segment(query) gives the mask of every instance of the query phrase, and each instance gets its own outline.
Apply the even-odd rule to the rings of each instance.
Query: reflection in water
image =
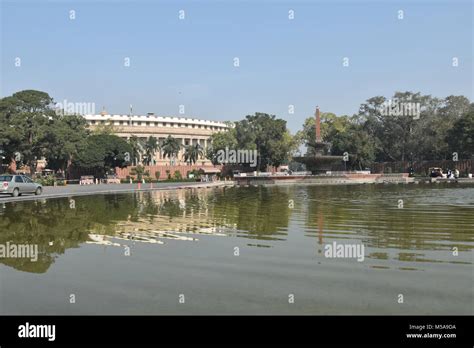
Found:
[[[469,254],[474,244],[474,187],[458,187],[454,189],[449,187],[437,188],[400,185],[392,186],[369,185],[356,187],[344,186],[308,190],[307,224],[306,229],[308,237],[315,236],[317,231],[318,244],[322,244],[323,237],[330,240],[338,239],[361,242],[371,251],[367,257],[376,260],[395,260],[411,263],[406,269],[415,270],[420,268],[420,263],[426,262],[437,263],[457,263],[472,264],[472,259]],[[384,266],[389,269],[390,263],[372,263],[373,267]],[[403,208],[399,208],[397,203],[400,198],[404,203]],[[459,251],[459,255],[453,255],[454,250]]]
[[[0,244],[38,244],[38,261],[0,258],[0,313],[9,314],[323,314],[472,314],[473,285],[474,215],[474,186],[443,185],[400,185],[241,187],[147,192],[75,197],[72,205],[69,198],[0,204]],[[324,246],[335,242],[339,244],[364,244],[365,261],[340,258],[325,258]],[[81,305],[72,307],[63,299],[71,293],[79,294]],[[176,294],[186,292],[186,306],[177,305]],[[296,302],[288,307],[288,293],[295,294]],[[402,292],[407,302],[401,306],[396,299]],[[399,199],[403,200],[403,209],[398,208]],[[133,254],[124,255],[133,246]],[[239,258],[233,253],[239,247]]]
[[[474,187],[440,187],[405,185],[365,185],[361,186],[311,186],[240,188],[224,188],[145,192],[123,194],[75,197],[75,208],[71,208],[69,198],[2,204],[0,208],[0,243],[37,244],[39,253],[37,263],[26,259],[0,259],[3,264],[25,272],[44,273],[68,248],[77,248],[86,243],[114,247],[119,247],[132,243],[144,243],[164,245],[170,240],[196,243],[203,236],[244,238],[259,241],[246,243],[251,247],[271,248],[289,241],[289,233],[302,234],[307,238],[317,238],[315,254],[322,258],[324,244],[337,240],[342,241],[364,243],[369,267],[387,269],[422,270],[425,263],[446,263],[473,264],[468,252],[473,249],[474,203]],[[404,209],[398,209],[398,199],[404,199]],[[453,258],[452,248],[457,248],[459,255]],[[289,206],[289,200],[295,200],[294,208]]]

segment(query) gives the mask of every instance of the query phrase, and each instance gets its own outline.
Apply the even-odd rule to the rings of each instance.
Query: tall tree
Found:
[[[198,144],[194,144],[196,145],[189,145],[185,147],[184,156],[184,161],[190,165],[196,163],[199,157],[203,156],[204,154],[202,147]]]
[[[284,163],[288,160],[288,156],[292,149],[293,142],[288,139],[289,134],[286,127],[286,121],[281,119],[277,119],[275,115],[271,115],[263,113],[256,113],[253,115],[247,115],[245,119],[236,123],[236,131],[237,141],[239,149],[257,150],[258,162],[257,166],[259,170],[266,170],[267,166],[278,166]]]
[[[25,90],[12,94],[14,95],[0,99],[0,136],[1,146],[7,160],[14,159],[21,165],[26,165],[30,168],[30,172],[34,173],[36,168],[37,160],[43,156],[45,151],[44,145],[46,134],[49,128],[54,121],[58,117],[53,108],[53,100],[47,93],[34,90]]]
[[[237,147],[236,131],[234,127],[232,127],[226,132],[219,132],[212,134],[208,141],[208,146],[206,150],[206,157],[210,159],[212,163],[216,165],[219,164],[218,159],[218,155],[219,151],[225,151],[226,148],[231,149],[236,149]]]
[[[456,152],[459,159],[467,159],[471,158],[474,154],[474,109],[459,118],[454,124],[452,128],[447,132],[446,140],[449,145],[450,152],[452,153]]]
[[[122,168],[128,165],[127,158],[127,153],[131,153],[131,146],[123,139],[115,135],[99,134],[88,136],[86,147],[79,153],[74,161],[75,165],[86,168],[96,168],[101,171],[101,174],[105,174],[117,167]]]
[[[346,128],[350,125],[349,116],[337,116],[333,113],[325,112],[321,112],[321,135],[324,142],[331,142],[331,137],[337,132],[344,132]],[[303,143],[307,149],[306,156],[313,156],[315,153],[315,149],[314,144],[316,143],[315,126],[315,120],[314,116],[310,116],[305,121],[303,125],[303,129],[297,132],[295,136],[298,147]]]
[[[128,140],[128,144],[129,144],[131,149],[130,156],[131,161],[133,165],[137,165],[141,155],[141,153],[143,150],[143,148],[138,137],[132,134]]]
[[[168,157],[170,160],[170,164],[172,164],[172,160],[177,156],[181,147],[181,145],[177,139],[172,137],[170,134],[168,137],[164,139],[161,147],[163,151],[164,157]]]
[[[160,146],[159,142],[158,141],[156,137],[150,136],[146,141],[144,146],[146,159],[146,164],[149,165],[153,164],[153,158],[154,158],[157,151],[159,150]]]
[[[357,124],[351,124],[342,131],[335,130],[331,138],[331,154],[342,156],[345,152],[349,154],[349,164],[352,169],[362,170],[371,165],[375,159],[375,145],[369,134],[363,128],[363,127]]]
[[[74,115],[60,115],[51,125],[46,132],[44,147],[45,148],[44,155],[47,161],[47,167],[54,170],[60,169],[67,172],[67,170],[71,165],[74,158],[83,150],[87,143],[87,137],[89,133],[86,127],[86,122],[83,117]]]

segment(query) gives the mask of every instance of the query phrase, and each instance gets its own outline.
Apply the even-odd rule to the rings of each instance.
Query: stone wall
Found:
[[[167,180],[167,175],[166,171],[168,170],[172,178],[177,170],[180,172],[182,177],[185,178],[187,177],[187,173],[194,170],[198,170],[203,169],[204,171],[208,170],[212,170],[221,169],[221,166],[212,166],[190,165],[178,165],[174,166],[168,165],[157,165],[153,166],[145,166],[145,171],[149,171],[150,176],[152,179],[156,179],[155,173],[160,171],[160,176],[159,180]],[[132,166],[124,168],[116,168],[117,176],[121,179],[125,179],[127,176],[131,176],[130,171],[131,173]]]

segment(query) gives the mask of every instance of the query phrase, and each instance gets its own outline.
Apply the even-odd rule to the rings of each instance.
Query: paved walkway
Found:
[[[100,194],[123,193],[142,191],[167,190],[194,188],[203,188],[225,186],[232,186],[235,184],[231,181],[219,181],[215,182],[168,182],[141,184],[138,190],[138,184],[110,184],[88,185],[72,185],[53,187],[47,186],[43,187],[43,193],[38,196],[27,194],[15,198],[8,195],[0,195],[0,203],[8,202],[32,200],[63,197],[78,196]]]

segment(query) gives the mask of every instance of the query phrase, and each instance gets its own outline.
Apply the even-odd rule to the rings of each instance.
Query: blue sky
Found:
[[[9,1],[1,0],[1,97],[26,88],[47,91],[56,101],[94,102],[99,113],[104,105],[109,113],[128,113],[131,103],[135,113],[153,112],[166,116],[179,116],[179,105],[185,105],[185,116],[216,120],[237,120],[255,112],[267,112],[287,120],[291,131],[297,131],[318,104],[323,111],[345,114],[356,113],[360,104],[370,97],[378,95],[390,96],[396,91],[418,91],[440,97],[463,94],[473,100],[473,5],[470,1],[210,1]],[[452,67],[453,56],[459,58],[459,67]],[[185,10],[185,20],[178,19],[179,10]],[[21,57],[21,67],[15,67],[15,57]],[[343,57],[349,57],[349,67],[343,67]],[[69,10],[75,10],[76,19],[69,19]],[[234,67],[234,56],[240,59],[240,67]],[[125,57],[130,57],[130,67],[124,67]],[[288,10],[294,10],[294,20],[288,18]],[[295,106],[294,114],[287,113],[290,104]],[[398,19],[398,10],[403,10],[404,19]]]

